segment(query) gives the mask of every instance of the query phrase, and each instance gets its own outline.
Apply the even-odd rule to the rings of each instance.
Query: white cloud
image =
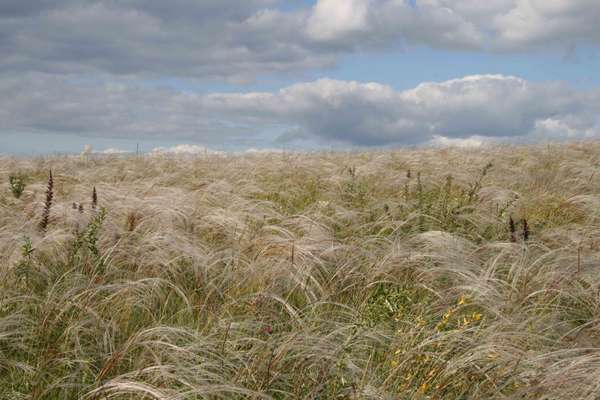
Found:
[[[490,142],[489,138],[484,138],[476,136],[464,139],[449,138],[440,136],[434,136],[434,138],[428,143],[436,147],[447,147],[470,148],[478,148]]]
[[[343,35],[362,30],[366,28],[369,5],[369,0],[346,0],[342,1],[336,0],[320,0],[315,5],[312,13],[308,19],[307,24],[307,29],[310,36],[318,40],[331,40]]]
[[[127,154],[132,152],[118,148],[113,148],[115,147],[111,148],[108,148],[100,151],[96,151],[95,153],[102,154],[110,155],[123,154]]]
[[[533,83],[517,77],[498,75],[477,75],[441,82],[427,82],[410,90],[398,91],[383,84],[325,79],[292,85],[274,92],[187,94],[171,90],[99,84],[80,86],[65,80],[45,77],[28,77],[29,89],[35,96],[23,94],[21,80],[0,84],[3,95],[0,99],[0,129],[9,131],[67,133],[91,137],[146,138],[199,141],[213,148],[227,143],[231,148],[275,147],[296,141],[329,145],[359,145],[416,144],[427,143],[437,138],[466,139],[476,137],[542,140],[546,138],[583,138],[599,135],[598,116],[600,112],[600,91],[579,91],[557,82]],[[171,149],[157,149],[163,152],[202,153],[207,150],[201,146],[181,146]]]
[[[579,42],[600,44],[600,27],[597,22],[600,18],[600,8],[597,0],[515,0],[504,12],[495,14],[492,19],[493,26],[497,35],[496,41],[500,47],[511,49],[526,49],[536,46],[542,46],[550,44],[575,44]]]
[[[220,151],[211,150],[203,146],[198,145],[186,144],[181,144],[171,147],[159,147],[155,148],[150,152],[153,154],[175,154],[179,155],[184,154],[190,155],[207,154],[224,154]]]
[[[272,148],[259,149],[255,148],[250,148],[244,151],[245,154],[279,154],[287,152],[285,151],[287,150]]]
[[[471,49],[481,46],[483,39],[482,32],[478,31],[476,26],[458,13],[436,1],[418,1],[415,6],[404,0],[354,0],[350,1],[332,0],[319,0],[313,8],[303,28],[314,41],[319,45],[350,51],[370,50],[396,46],[404,43],[429,45],[433,47]]]

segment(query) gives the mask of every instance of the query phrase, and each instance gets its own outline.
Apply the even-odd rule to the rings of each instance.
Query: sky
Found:
[[[440,145],[476,146],[494,141],[523,143],[588,139],[600,136],[600,0],[99,0],[1,0],[0,11],[0,154],[37,154],[80,151],[87,144],[98,152],[156,151],[173,152],[382,148]]]

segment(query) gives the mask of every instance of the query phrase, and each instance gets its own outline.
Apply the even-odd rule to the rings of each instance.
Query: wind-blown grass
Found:
[[[196,158],[146,157],[92,157],[84,163],[77,158],[0,159],[0,230],[0,399],[262,399],[382,399],[443,398],[596,399],[600,390],[600,225],[600,143],[466,149],[433,149],[359,153],[208,155]],[[37,228],[45,214],[44,203],[48,171],[53,170],[52,216],[43,232]],[[7,180],[16,170],[28,183],[19,199],[12,194]]]

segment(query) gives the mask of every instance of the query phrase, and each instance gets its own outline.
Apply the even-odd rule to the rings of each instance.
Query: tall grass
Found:
[[[432,149],[379,152],[183,157],[91,157],[84,163],[78,158],[0,159],[0,181],[17,170],[28,180],[27,192],[17,201],[6,185],[0,195],[0,399],[337,399],[467,399],[595,399],[600,391],[599,287],[600,205],[599,142],[582,144],[487,148],[476,150]],[[43,232],[39,230],[39,205],[51,186],[52,217]],[[93,188],[92,207],[80,206],[89,199],[89,188]],[[46,170],[55,172],[49,184]]]

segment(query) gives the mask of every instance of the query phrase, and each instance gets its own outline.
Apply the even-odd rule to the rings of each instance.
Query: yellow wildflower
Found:
[[[450,309],[443,315],[443,319],[448,320],[450,318],[454,311],[451,309]]]

